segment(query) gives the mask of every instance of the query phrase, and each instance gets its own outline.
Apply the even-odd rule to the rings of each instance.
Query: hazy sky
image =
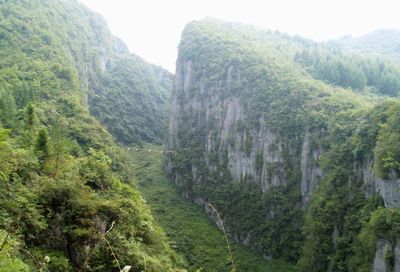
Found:
[[[186,23],[209,16],[226,20],[253,24],[270,29],[299,35],[316,40],[325,40],[351,34],[355,36],[363,34],[379,28],[393,28],[400,29],[399,1],[392,0],[292,0],[165,0],[79,0],[87,6],[103,15],[107,20],[112,32],[124,40],[131,51],[139,55],[149,62],[160,65],[174,73],[178,45],[181,33]]]

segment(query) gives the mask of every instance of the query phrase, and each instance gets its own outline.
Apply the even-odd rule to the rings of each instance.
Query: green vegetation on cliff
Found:
[[[242,25],[209,19],[190,23],[185,29],[180,43],[176,79],[174,93],[172,98],[173,108],[168,148],[178,154],[168,158],[171,176],[179,187],[192,201],[200,198],[219,206],[230,236],[250,245],[267,256],[284,259],[297,264],[300,271],[366,271],[371,269],[374,256],[369,252],[358,251],[362,237],[376,232],[366,230],[376,226],[371,222],[384,205],[395,206],[399,202],[398,163],[398,102],[377,96],[383,94],[395,96],[399,93],[398,65],[383,58],[365,58],[330,52],[327,48],[315,51],[318,46],[307,41]],[[373,255],[378,242],[393,237],[391,229],[399,225],[398,217],[391,216],[386,229],[382,229],[379,236],[371,236]],[[324,78],[324,69],[338,69],[339,78],[330,77]],[[368,263],[357,267],[361,260]],[[399,239],[391,239],[393,246]],[[388,261],[395,262],[392,254]],[[373,79],[375,72],[381,73]],[[343,89],[331,85],[347,87]]]

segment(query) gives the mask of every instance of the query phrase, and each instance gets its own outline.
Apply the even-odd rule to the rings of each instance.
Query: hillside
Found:
[[[330,41],[329,43],[340,48],[345,51],[350,52],[354,52],[366,54],[377,55],[386,55],[391,57],[398,61],[400,60],[400,31],[395,29],[379,29],[372,32],[358,37],[353,37],[349,36],[341,39],[335,40]]]
[[[117,138],[125,142],[160,141],[164,124],[168,91],[164,89],[169,79],[160,75],[160,70],[129,53],[121,42],[110,33],[103,18],[87,9],[76,1],[48,0],[8,0],[0,2],[0,187],[2,193],[0,197],[0,271],[119,271],[126,265],[132,266],[131,271],[184,271],[185,262],[171,247],[162,229],[156,224],[148,207],[137,190],[131,186],[134,178],[124,150],[118,147],[109,133],[90,113],[86,100],[90,100],[92,111],[103,104],[92,101],[95,93],[100,97],[114,95],[116,105],[122,99],[127,103],[128,111],[141,111],[144,115],[130,117],[136,131],[129,130],[116,133]],[[122,78],[116,83],[106,77],[117,71],[131,75],[133,81],[125,82],[131,78]],[[139,127],[137,123],[150,122],[154,127]],[[117,114],[118,118],[128,113],[115,110],[109,115]],[[133,82],[137,84],[124,89]],[[108,64],[111,59],[118,62]],[[115,107],[109,103],[104,107]],[[121,68],[119,62],[125,62]]]
[[[166,136],[169,106],[173,75],[167,71],[159,67],[153,66],[147,63],[138,56],[129,54],[118,57],[109,57],[103,74],[101,72],[99,78],[94,81],[93,91],[89,93],[89,102],[91,113],[103,123],[108,129],[112,135],[116,137],[117,141],[125,145],[145,143],[163,143]]]
[[[163,163],[164,156],[164,152],[163,148],[158,146],[146,145],[143,149],[135,147],[132,151],[132,157],[135,165],[134,170],[137,180],[137,185],[143,196],[151,208],[158,223],[161,225],[172,242],[175,250],[183,255],[188,262],[188,267],[189,271],[198,271],[198,269],[209,272],[230,271],[229,255],[223,233],[219,231],[209,218],[202,212],[201,208],[187,200],[182,199],[181,193],[167,178]],[[231,241],[234,261],[237,271],[247,272],[281,271],[279,272],[294,271],[294,267],[279,261],[269,261],[265,260],[255,252],[249,250],[245,247]]]
[[[347,85],[345,90],[329,81],[318,78],[320,66],[309,70],[295,59],[304,51],[317,46],[309,41],[244,25],[228,23],[212,19],[191,22],[184,30],[179,48],[172,102],[168,143],[168,150],[178,153],[167,157],[167,166],[171,177],[187,198],[195,202],[207,211],[207,203],[211,202],[219,208],[226,223],[230,237],[260,252],[269,258],[280,259],[295,263],[300,271],[387,271],[400,265],[398,237],[400,186],[398,161],[400,152],[396,144],[399,135],[395,124],[400,108],[399,101],[384,98],[378,91],[373,96]],[[356,55],[355,60],[362,60],[362,56]],[[341,62],[347,57],[338,55]],[[397,95],[397,87],[390,85]],[[371,70],[375,67],[364,64]]]

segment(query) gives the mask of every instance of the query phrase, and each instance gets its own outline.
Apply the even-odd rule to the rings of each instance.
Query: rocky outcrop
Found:
[[[373,267],[372,272],[400,272],[400,241],[396,245],[386,240],[380,240],[377,242],[375,254],[373,262]]]
[[[385,257],[387,251],[388,252],[391,248],[391,246],[389,242],[383,240],[379,241],[378,241],[374,259],[373,264],[373,272],[388,272],[389,268],[388,267],[388,263]]]
[[[398,241],[396,246],[394,250],[394,272],[400,272],[400,241]]]
[[[323,178],[323,173],[321,169],[318,164],[320,158],[322,153],[320,149],[312,148],[312,141],[311,136],[308,130],[305,133],[301,154],[301,161],[300,165],[301,173],[301,194],[303,198],[303,202],[307,203],[311,195],[316,188],[318,184]]]
[[[400,207],[400,180],[394,172],[389,175],[389,179],[383,179],[378,177],[374,174],[373,167],[373,162],[370,161],[359,164],[357,164],[354,171],[357,175],[363,181],[364,185],[364,189],[367,196],[375,194],[379,194],[382,198],[386,207]]]

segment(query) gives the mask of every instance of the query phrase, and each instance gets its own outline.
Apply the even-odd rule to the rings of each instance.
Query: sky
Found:
[[[275,0],[139,0],[79,0],[88,7],[104,16],[112,32],[117,36],[123,39],[130,51],[137,54],[149,62],[162,66],[174,73],[178,46],[181,33],[188,22],[209,17],[230,21],[246,23],[291,34],[297,34],[318,41],[322,41],[341,37],[347,35],[358,36],[380,28],[400,29],[399,2],[394,0]]]

